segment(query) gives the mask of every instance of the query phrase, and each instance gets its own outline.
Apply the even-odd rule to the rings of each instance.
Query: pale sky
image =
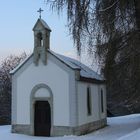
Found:
[[[60,16],[57,15],[57,13],[53,12],[48,8],[44,2],[44,0],[2,0],[0,4],[0,18],[1,20],[0,25],[1,29],[0,34],[0,60],[11,54],[19,54],[24,51],[30,54],[33,50],[33,33],[32,29],[36,22],[39,17],[39,15],[36,11],[41,7],[44,11],[42,14],[42,19],[44,19],[50,27],[52,29],[51,36],[51,46],[50,46],[52,50],[58,53],[69,55],[74,55],[75,57],[75,49],[74,49],[72,40],[69,35],[68,28],[65,26],[67,25],[66,16],[64,13]]]
[[[58,53],[63,54],[70,57],[77,58],[78,58],[76,54],[76,50],[73,44],[73,42],[69,34],[68,28],[66,27],[67,23],[66,13],[64,12],[59,16],[58,17],[57,12],[52,12],[46,5],[44,1],[45,0],[2,0],[0,4],[0,35],[0,62],[5,58],[10,55],[13,54],[20,54],[23,52],[31,53],[33,52],[34,44],[33,32],[32,30],[36,22],[39,17],[39,13],[36,11],[41,7],[44,11],[42,14],[42,19],[44,19],[51,29],[52,30],[51,35],[50,45],[50,49]],[[85,54],[85,56],[83,54],[81,61],[88,65],[89,67],[92,60],[88,59],[87,54]],[[94,70],[97,71],[97,65],[95,62]]]

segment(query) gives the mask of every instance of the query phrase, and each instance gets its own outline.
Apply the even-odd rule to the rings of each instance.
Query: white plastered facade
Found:
[[[80,82],[78,80],[77,84],[78,92],[78,125],[81,125],[95,121],[96,121],[106,118],[106,89],[105,85],[93,84],[94,83]],[[87,110],[87,88],[90,87],[91,99],[91,113],[92,114],[88,115]],[[103,92],[103,98],[104,110],[102,113],[101,108],[101,88]]]
[[[106,118],[106,90],[105,85],[83,82],[75,80],[75,75],[76,75],[75,71],[70,68],[58,60],[52,55],[48,53],[48,61],[47,65],[44,65],[40,62],[39,66],[35,66],[32,60],[32,56],[28,61],[28,62],[13,75],[13,79],[12,106],[12,124],[25,124],[30,125],[31,122],[30,117],[31,119],[30,112],[31,92],[34,87],[40,84],[46,84],[51,89],[53,96],[53,125],[58,126],[78,126],[95,121]],[[91,95],[92,111],[91,115],[87,115],[87,98],[86,100],[87,92],[87,87],[90,87],[91,91]],[[39,98],[43,98],[50,97],[50,94],[48,90],[44,88],[42,88],[36,91],[35,97]],[[101,112],[101,100],[100,93],[102,87],[104,95],[104,113]]]
[[[15,124],[30,124],[30,98],[32,89],[37,85],[42,84],[46,84],[52,90],[53,98],[53,125],[60,126],[67,126],[74,125],[70,117],[70,109],[74,111],[74,110],[70,108],[70,95],[69,93],[70,89],[74,88],[73,83],[69,83],[72,78],[74,81],[74,71],[73,71],[62,63],[60,62],[54,57],[50,54],[48,56],[48,64],[44,65],[40,62],[39,66],[35,66],[32,62],[32,56],[28,61],[28,62],[13,75],[13,80],[12,105],[12,123]],[[41,88],[43,89],[39,89],[34,96],[40,98],[44,97],[48,97],[50,96],[47,90],[48,89]],[[74,94],[74,90],[71,90],[71,94]]]

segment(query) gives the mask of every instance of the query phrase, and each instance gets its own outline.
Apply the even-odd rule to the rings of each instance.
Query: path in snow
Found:
[[[10,133],[10,126],[0,126],[0,140],[139,140],[140,138],[140,114],[133,114],[135,115],[131,115],[120,117],[108,118],[108,126],[102,129],[96,131],[92,133],[82,136],[73,136],[55,137],[48,137],[50,138],[42,137],[37,137],[29,136],[25,135],[15,134]]]

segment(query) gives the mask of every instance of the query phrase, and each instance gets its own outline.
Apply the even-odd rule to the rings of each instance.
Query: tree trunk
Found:
[[[134,0],[135,8],[135,13],[136,21],[136,25],[139,32],[140,30],[140,0]]]

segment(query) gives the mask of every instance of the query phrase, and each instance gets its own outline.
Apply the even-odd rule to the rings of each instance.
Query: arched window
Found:
[[[39,45],[40,47],[43,46],[43,40],[42,33],[38,33],[37,36],[39,41]]]
[[[90,87],[87,87],[87,114],[90,115],[92,114],[92,110],[90,109],[92,109],[91,96],[91,91]]]
[[[103,89],[101,89],[101,108],[102,114],[104,111],[104,98],[103,93]]]

